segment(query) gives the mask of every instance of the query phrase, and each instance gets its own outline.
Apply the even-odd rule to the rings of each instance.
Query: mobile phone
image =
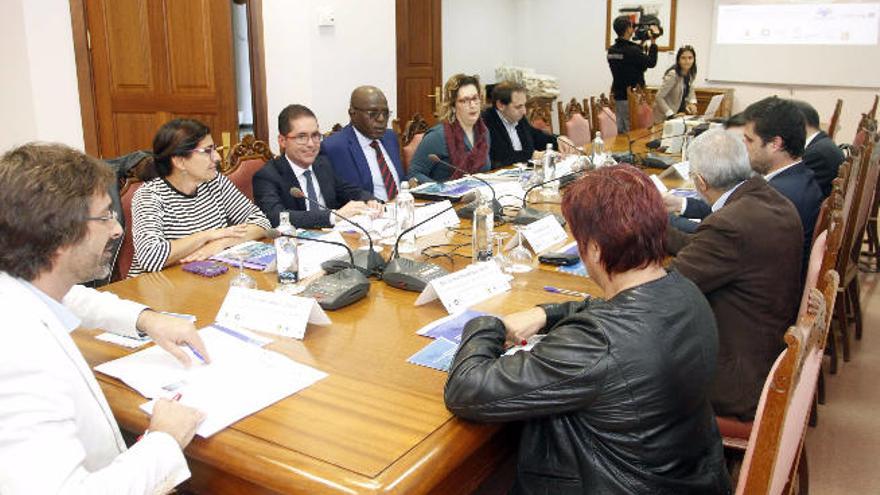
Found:
[[[540,262],[553,265],[566,266],[577,264],[580,260],[578,254],[572,254],[561,252],[554,252],[552,253],[547,253],[539,256],[539,260]]]
[[[213,261],[194,261],[183,266],[182,269],[189,272],[206,277],[215,277],[227,272],[228,268],[227,266]]]

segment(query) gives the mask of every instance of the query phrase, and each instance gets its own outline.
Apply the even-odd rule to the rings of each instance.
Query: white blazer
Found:
[[[152,432],[127,450],[112,412],[91,370],[62,323],[47,305],[20,280],[0,271],[0,314],[4,320],[0,327],[0,494],[149,494],[164,493],[191,476],[178,443],[167,433]],[[64,304],[80,319],[84,328],[99,327],[131,335],[138,315],[144,306],[76,285],[64,299]]]

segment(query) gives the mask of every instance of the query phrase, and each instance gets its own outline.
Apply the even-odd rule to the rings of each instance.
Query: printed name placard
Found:
[[[423,305],[439,298],[449,314],[454,314],[496,295],[510,290],[510,277],[502,273],[497,264],[493,262],[484,262],[472,264],[463,269],[431,281],[415,301],[415,306]]]
[[[658,175],[654,174],[653,173],[650,177],[650,178],[652,182],[655,186],[661,193],[665,193],[668,192],[668,188],[666,186],[661,180]]]
[[[527,225],[523,228],[522,232],[526,240],[532,248],[535,253],[540,254],[559,244],[568,240],[568,235],[554,215],[548,215]]]
[[[272,292],[239,287],[230,287],[216,318],[217,323],[251,330],[267,332],[297,339],[303,339],[308,323],[319,325],[328,325],[332,322],[313,298],[306,298],[280,292]]]
[[[451,226],[459,226],[460,220],[455,211],[451,209],[450,210],[420,226],[415,229],[415,233],[417,237],[428,235],[434,232],[439,231]],[[448,199],[437,203],[415,208],[414,221],[417,223],[453,205]]]

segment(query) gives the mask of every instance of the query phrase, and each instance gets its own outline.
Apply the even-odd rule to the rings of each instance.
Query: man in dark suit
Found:
[[[292,225],[303,228],[326,227],[335,224],[336,219],[329,210],[337,210],[340,215],[348,217],[372,210],[379,206],[371,194],[338,178],[326,157],[318,156],[323,136],[320,132],[315,114],[304,105],[288,105],[279,115],[279,145],[283,154],[269,162],[253,176],[255,202],[267,216],[274,227],[278,225],[280,211],[289,211]],[[290,191],[293,186],[301,189],[305,195],[324,207],[320,207],[304,199],[293,197]]]
[[[799,302],[802,241],[801,224],[794,206],[761,177],[752,174],[745,145],[738,137],[724,130],[713,130],[703,134],[694,141],[689,153],[690,165],[696,189],[710,203],[713,212],[699,225],[694,234],[686,234],[670,226],[667,230],[669,251],[676,256],[671,266],[694,282],[704,293],[712,306],[718,325],[720,343],[717,370],[710,397],[716,414],[746,421],[753,419],[764,382],[774,361],[784,347],[783,334],[795,320]]]
[[[390,114],[386,97],[378,88],[371,86],[362,86],[355,89],[351,94],[349,111],[350,123],[340,131],[330,136],[322,143],[320,154],[329,158],[337,177],[364,190],[372,193],[375,198],[384,201],[392,200],[397,195],[399,182],[404,176],[398,139],[395,133],[387,128]]]
[[[832,187],[832,181],[837,177],[839,168],[844,159],[844,154],[828,135],[819,129],[819,115],[815,108],[805,101],[793,100],[793,102],[805,117],[806,137],[805,147],[802,159],[805,166],[813,171],[816,181],[820,187],[824,198],[830,194]]]
[[[527,92],[525,87],[518,83],[506,81],[495,85],[491,94],[493,106],[483,111],[482,118],[490,133],[490,159],[492,168],[504,167],[516,163],[523,163],[540,156],[548,144],[552,144],[555,150],[567,153],[573,151],[574,146],[566,137],[549,134],[532,126],[526,117],[526,108]]]

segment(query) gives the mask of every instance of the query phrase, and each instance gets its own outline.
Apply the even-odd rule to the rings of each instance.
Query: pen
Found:
[[[548,292],[561,294],[578,297],[586,298],[590,298],[591,296],[585,292],[581,292],[567,289],[560,288],[553,286],[544,286],[544,290]]]
[[[187,343],[186,344],[186,345],[190,350],[203,364],[207,364],[206,360],[191,344]]]

